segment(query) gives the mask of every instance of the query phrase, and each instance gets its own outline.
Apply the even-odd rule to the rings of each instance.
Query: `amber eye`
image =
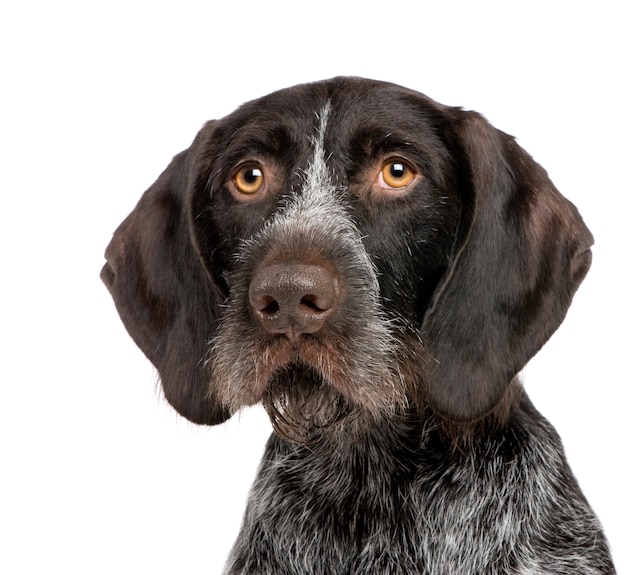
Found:
[[[389,189],[400,189],[404,188],[411,183],[417,174],[417,172],[407,163],[401,160],[395,159],[385,163],[379,174],[378,183],[381,187]]]
[[[256,165],[246,165],[238,170],[234,175],[233,182],[235,187],[238,192],[249,195],[257,193],[263,188],[264,182],[264,175],[262,169]]]

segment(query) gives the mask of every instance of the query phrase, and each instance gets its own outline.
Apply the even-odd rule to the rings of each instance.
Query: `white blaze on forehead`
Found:
[[[333,187],[331,183],[329,170],[325,160],[324,141],[325,134],[331,109],[330,102],[327,102],[318,115],[319,120],[319,124],[316,135],[312,138],[313,150],[313,155],[308,168],[305,173],[306,181],[303,191],[309,194],[317,192],[323,195],[333,191]]]
[[[348,228],[354,233],[354,227],[340,201],[341,191],[333,184],[330,171],[326,162],[326,156],[324,148],[324,138],[331,110],[330,101],[316,115],[318,122],[315,133],[311,138],[312,154],[303,175],[303,184],[300,190],[293,194],[285,207],[277,213],[275,218],[268,223],[268,230],[274,230],[279,226],[297,226],[302,230],[313,226],[328,225],[332,222],[344,229]]]
[[[326,162],[326,154],[324,148],[324,139],[331,110],[330,101],[316,115],[318,122],[316,132],[311,138],[312,154],[304,174],[304,182],[302,187],[289,204],[285,215],[305,217],[313,222],[319,218],[329,219],[331,212],[340,211],[343,217],[347,217],[338,200],[338,188],[332,183],[330,171]],[[331,214],[336,217],[338,213]]]
[[[245,260],[250,249],[262,244],[273,245],[278,243],[287,247],[293,247],[295,242],[304,239],[312,245],[328,245],[333,238],[335,242],[352,241],[352,249],[358,244],[357,250],[364,252],[360,235],[341,202],[342,190],[333,184],[330,171],[325,161],[324,138],[331,109],[328,101],[316,116],[317,123],[314,134],[310,137],[311,153],[306,169],[297,171],[303,182],[301,188],[294,187],[286,197],[284,203],[266,223],[257,235],[249,241],[242,242],[244,249],[239,258]],[[363,264],[367,269],[373,268],[370,264]],[[376,277],[372,269],[372,278]]]

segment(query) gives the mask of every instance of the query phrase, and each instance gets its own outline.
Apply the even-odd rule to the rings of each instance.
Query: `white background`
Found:
[[[595,262],[561,329],[525,371],[526,386],[534,402],[561,432],[575,474],[605,527],[619,567],[626,569],[624,477],[624,306],[625,22],[619,2],[419,2],[238,2],[80,1],[28,2],[6,1],[0,9],[0,294],[0,458],[0,572],[9,573],[218,573],[237,531],[249,486],[269,430],[263,411],[252,410],[216,429],[196,428],[177,417],[158,395],[155,372],[127,335],[98,276],[110,234],[176,153],[187,147],[205,120],[225,115],[246,100],[295,83],[346,74],[393,81],[423,92],[444,103],[479,110],[496,126],[512,134],[545,166],[559,189],[576,203],[596,237]]]

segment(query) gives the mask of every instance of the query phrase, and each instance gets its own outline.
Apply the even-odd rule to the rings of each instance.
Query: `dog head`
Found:
[[[477,114],[441,105],[420,94],[395,85],[356,78],[339,78],[283,90],[249,103],[221,120],[208,122],[188,149],[176,157],[113,235],[102,276],[131,335],[159,371],[166,398],[182,415],[197,423],[219,424],[241,407],[263,401],[278,431],[303,424],[319,427],[350,417],[378,418],[423,404],[450,421],[473,421],[484,417],[503,399],[514,376],[558,328],[590,264],[592,238],[574,206],[556,190],[543,169],[509,137]]]

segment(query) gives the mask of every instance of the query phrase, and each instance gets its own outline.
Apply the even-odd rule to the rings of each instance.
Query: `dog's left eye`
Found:
[[[379,173],[377,182],[380,187],[388,189],[397,190],[402,189],[409,185],[419,173],[406,162],[398,159],[394,159],[385,163]]]
[[[237,191],[243,194],[249,195],[258,193],[263,187],[265,179],[264,177],[263,170],[257,165],[246,165],[239,169],[235,174],[233,178],[233,183]]]

